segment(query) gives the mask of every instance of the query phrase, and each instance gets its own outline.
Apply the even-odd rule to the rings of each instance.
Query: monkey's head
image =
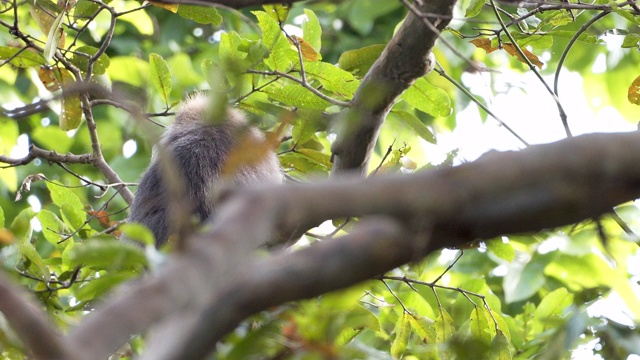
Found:
[[[210,125],[217,125],[223,123],[238,126],[242,126],[246,125],[245,117],[239,111],[229,107],[225,104],[219,105],[214,102],[209,96],[201,92],[196,92],[183,101],[176,115],[174,122],[174,126],[190,126],[195,124]]]

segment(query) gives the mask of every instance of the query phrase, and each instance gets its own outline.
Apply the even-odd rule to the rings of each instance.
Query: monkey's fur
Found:
[[[177,113],[174,122],[166,131],[159,142],[163,152],[154,152],[150,165],[141,178],[128,221],[142,223],[153,232],[157,246],[163,245],[172,234],[172,222],[169,211],[170,196],[167,192],[168,185],[164,175],[168,164],[178,172],[183,183],[184,193],[193,210],[193,214],[203,221],[209,218],[215,211],[214,187],[220,182],[221,171],[230,151],[235,145],[237,136],[247,136],[255,140],[264,141],[263,134],[255,128],[247,125],[244,117],[240,112],[227,108],[226,117],[223,121],[212,121],[206,118],[208,113],[210,100],[206,95],[198,94],[186,100]],[[234,172],[230,179],[234,183],[240,186],[256,184],[282,182],[282,172],[276,154],[270,150],[256,163],[240,166]],[[165,153],[169,159],[158,159]]]

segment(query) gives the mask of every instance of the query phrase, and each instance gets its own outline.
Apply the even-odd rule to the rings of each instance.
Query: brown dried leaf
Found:
[[[40,173],[36,174],[32,174],[27,176],[23,181],[21,185],[16,194],[15,202],[16,200],[16,202],[20,200],[21,200],[23,191],[24,192],[29,192],[31,183],[43,180],[48,180],[44,174]]]
[[[509,55],[516,57],[520,61],[527,64],[527,61],[521,57],[516,48],[512,43],[506,43],[502,45],[504,49]],[[522,51],[528,60],[533,64],[539,68],[542,68],[543,64],[536,55],[527,50],[522,47]]]
[[[91,216],[95,216],[94,217],[98,222],[102,228],[106,229],[112,226],[112,222],[110,220],[109,215],[106,211],[100,210],[98,211],[90,210],[86,212]]]
[[[477,47],[482,49],[486,51],[486,53],[490,53],[498,49],[498,46],[492,47],[491,43],[491,39],[487,38],[478,38],[476,39],[469,41]]]
[[[230,176],[237,172],[241,167],[254,165],[262,161],[267,154],[272,151],[273,147],[270,141],[266,139],[260,139],[245,133],[244,136],[241,136],[235,147],[231,150],[223,167],[221,172],[223,176]]]

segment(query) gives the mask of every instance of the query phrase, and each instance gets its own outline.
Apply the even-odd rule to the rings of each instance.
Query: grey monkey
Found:
[[[192,204],[193,213],[203,222],[213,214],[215,206],[214,192],[215,187],[221,180],[221,171],[231,149],[235,146],[238,135],[247,136],[256,140],[264,140],[263,134],[257,129],[247,125],[244,114],[232,109],[226,109],[226,119],[215,121],[207,118],[211,101],[206,95],[198,94],[185,100],[176,114],[174,123],[167,128],[160,141],[160,146],[165,150],[159,154],[166,154],[170,160],[159,159],[160,155],[154,151],[154,155],[149,166],[142,176],[130,212],[128,221],[142,223],[154,233],[157,247],[164,244],[172,233],[172,220],[169,213],[169,196],[164,175],[166,166],[159,161],[166,161],[175,168],[183,183],[184,195],[188,197],[188,202]],[[277,156],[271,149],[267,154],[263,154],[259,161],[238,167],[230,178],[231,182],[240,186],[269,183],[281,183],[283,177]]]

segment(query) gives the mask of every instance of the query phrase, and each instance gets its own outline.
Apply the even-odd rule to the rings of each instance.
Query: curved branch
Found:
[[[220,339],[235,328],[243,319],[257,312],[289,301],[313,297],[331,291],[343,288],[379,275],[410,260],[416,252],[417,244],[427,242],[428,236],[418,240],[398,221],[385,217],[366,219],[351,233],[334,241],[320,242],[311,247],[292,253],[285,253],[266,259],[256,256],[251,257],[245,262],[247,268],[226,279],[207,306],[187,311],[188,316],[184,322],[184,313],[178,313],[172,317],[184,326],[176,328],[176,321],[167,324],[164,331],[148,342],[149,350],[142,359],[159,360],[202,359],[213,350]]]
[[[231,302],[223,307],[233,309],[247,305],[251,311],[274,304],[257,289],[262,277],[277,274],[284,261],[307,264],[309,272],[281,271],[280,285],[300,279],[316,282],[289,292],[282,288],[269,288],[281,301],[313,296],[328,289],[316,284],[334,283],[339,287],[351,285],[367,276],[342,281],[347,273],[366,274],[369,267],[381,273],[401,264],[418,259],[439,248],[456,246],[472,240],[486,239],[505,234],[526,232],[570,224],[608,212],[615,205],[634,199],[640,195],[640,169],[636,166],[640,152],[640,133],[586,135],[545,145],[532,146],[519,152],[489,153],[473,163],[406,176],[382,176],[370,178],[347,177],[309,184],[264,187],[246,190],[227,196],[213,222],[209,233],[197,235],[188,242],[184,251],[172,257],[160,272],[149,277],[89,316],[86,321],[70,334],[70,346],[87,352],[84,358],[103,358],[119,348],[132,335],[146,330],[154,324],[173,315],[193,311],[209,315],[220,299]],[[373,249],[369,243],[336,244],[340,239],[327,240],[306,250],[258,261],[251,254],[274,234],[276,229],[305,229],[311,225],[335,217],[385,215],[406,224],[401,236],[392,224],[384,233],[395,239],[397,233],[403,240],[392,251],[387,248],[363,263],[340,255],[327,249],[343,246],[357,246],[353,251],[366,253]],[[241,316],[220,311],[207,326],[229,329]],[[246,285],[243,280],[255,284],[247,298],[227,297],[236,282]],[[328,269],[341,267],[340,276],[330,277]],[[214,331],[210,342],[222,334]],[[190,329],[199,329],[203,324],[197,324]],[[191,333],[199,338],[204,333]]]
[[[354,169],[362,173],[367,171],[370,156],[378,136],[381,125],[397,97],[417,79],[425,75],[435,65],[431,52],[441,30],[445,28],[451,19],[455,0],[441,0],[439,1],[424,1],[416,7],[423,14],[428,14],[427,18],[417,16],[412,12],[408,14],[402,25],[362,81],[352,101],[352,107],[346,110],[341,117],[339,126],[343,127],[332,147],[334,165],[332,170],[334,174],[349,169]],[[434,26],[425,25],[427,20]]]
[[[68,153],[63,155],[59,154],[55,151],[45,150],[31,144],[27,156],[18,159],[0,155],[0,162],[8,164],[8,166],[2,166],[1,168],[14,167],[28,164],[37,158],[43,159],[49,162],[54,163],[85,164],[90,164],[92,160],[90,154],[77,155]]]
[[[62,337],[49,322],[40,308],[32,299],[32,296],[21,288],[13,284],[4,274],[0,273],[0,310],[4,315],[13,329],[31,352],[36,359],[73,359],[74,357],[69,353],[64,345]]]
[[[220,5],[231,8],[236,9],[240,9],[253,6],[273,4],[291,4],[297,2],[304,1],[302,0],[160,0],[161,3],[185,4],[205,6],[213,6]]]

